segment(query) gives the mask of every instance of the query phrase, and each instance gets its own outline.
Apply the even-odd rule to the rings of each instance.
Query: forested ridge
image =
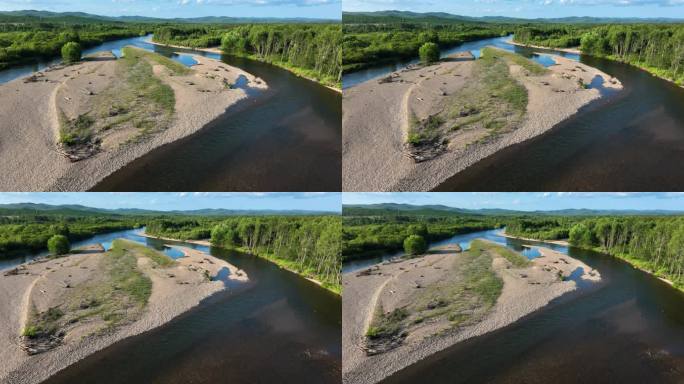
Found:
[[[189,218],[157,220],[149,223],[146,230],[150,235],[180,239],[205,239],[210,237],[212,246],[237,249],[266,258],[288,269],[321,282],[324,287],[339,293],[341,289],[341,248],[340,235],[342,231],[341,217],[337,216],[316,216],[296,217],[274,216],[248,216],[216,219],[193,219]]]
[[[568,239],[571,245],[601,251],[623,259],[638,267],[671,281],[680,289],[684,289],[684,216],[664,217],[620,216],[620,217],[533,219],[527,219],[508,223],[506,230],[511,235],[545,240],[554,239]]]
[[[50,59],[59,55],[62,46],[69,42],[77,42],[85,48],[97,45],[107,41],[123,38],[132,37],[146,34],[148,26],[135,24],[113,23],[95,23],[75,24],[44,22],[33,22],[31,23],[0,23],[0,70],[15,65]]]
[[[684,24],[652,24],[592,25],[576,26],[572,25],[530,26],[520,27],[515,30],[514,40],[521,43],[559,48],[572,47],[579,47],[582,53],[616,60],[634,65],[666,79],[673,81],[677,84],[684,85]]]
[[[197,48],[220,47],[225,54],[244,56],[274,64],[288,69],[298,74],[315,80],[327,85],[339,87],[341,79],[342,45],[342,30],[340,24],[265,24],[227,25],[163,26],[156,29],[154,33],[154,41],[159,43]]]

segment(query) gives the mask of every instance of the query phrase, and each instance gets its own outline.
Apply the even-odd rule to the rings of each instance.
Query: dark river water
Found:
[[[191,58],[176,52],[192,53],[210,57],[240,68],[266,81],[270,88],[266,91],[255,91],[245,87],[251,97],[235,105],[196,134],[156,149],[111,175],[94,187],[93,191],[341,191],[341,97],[339,93],[271,65],[247,59],[195,51],[155,46],[146,41],[150,37],[138,37],[110,42],[87,50],[85,54],[110,50],[119,56],[121,47],[132,45],[168,56],[187,65],[194,63]],[[0,83],[24,76],[41,69],[55,61],[0,71]]]
[[[158,328],[121,341],[76,363],[48,379],[45,383],[121,384],[126,383],[178,383],[339,383],[341,375],[341,301],[339,297],[316,285],[265,260],[246,254],[184,243],[142,238],[133,231],[124,231],[90,241],[105,243],[119,236],[139,241],[155,249],[164,249],[164,244],[179,244],[201,250],[228,261],[246,272],[253,284],[234,294],[230,292],[215,294],[202,304]]]
[[[684,89],[626,64],[584,55],[580,56],[555,52],[601,70],[620,79],[625,90],[590,104],[543,135],[502,150],[455,175],[436,188],[437,191],[681,191],[684,187],[684,173],[680,171],[678,165],[684,157]],[[554,52],[549,50],[531,49],[504,44],[504,37],[467,43],[444,52],[444,55],[457,51],[470,50],[475,52],[483,46],[493,45],[528,56],[534,52]],[[398,63],[347,75],[343,80],[346,87],[387,73],[406,64]]]
[[[595,252],[543,243],[501,238],[490,231],[479,235],[515,248],[524,245],[536,245],[551,248],[580,260],[601,273],[603,282],[588,289],[581,289],[579,294],[564,295],[549,305],[508,326],[491,333],[459,343],[401,371],[386,379],[384,383],[522,383],[535,384],[560,383],[684,383],[684,295],[667,284],[613,257]],[[464,238],[457,237],[453,241],[461,242]]]

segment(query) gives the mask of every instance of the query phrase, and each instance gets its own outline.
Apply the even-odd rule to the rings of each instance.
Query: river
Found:
[[[106,178],[94,187],[95,191],[341,191],[341,94],[272,65],[248,59],[189,50],[161,47],[149,43],[150,35],[113,41],[85,50],[84,55],[107,50],[119,55],[124,46],[131,45],[159,53],[187,65],[192,63],[187,56],[176,53],[192,53],[222,60],[227,64],[238,67],[266,81],[270,89],[263,92],[255,92],[246,87],[252,96],[232,107],[196,134],[153,150]],[[27,75],[59,61],[52,61],[0,71],[0,84]]]
[[[504,149],[455,175],[435,189],[439,191],[680,191],[684,185],[684,173],[678,171],[677,159],[684,158],[684,89],[632,66],[609,60],[548,50],[523,48],[505,43],[507,37],[478,40],[443,51],[443,55],[465,50],[476,52],[484,46],[492,45],[530,57],[535,52],[556,53],[596,68],[619,79],[624,87],[623,91],[591,103],[572,117],[562,122],[546,133],[530,140]],[[406,64],[397,63],[346,75],[343,80],[345,88],[366,80],[386,74]]]
[[[140,236],[137,229],[99,235],[78,244],[102,243],[106,246],[115,238],[126,238],[143,243],[152,248],[174,252],[166,244],[177,244],[197,249],[223,259],[244,270],[254,285],[233,295],[230,291],[213,295],[198,307],[189,311],[158,328],[116,343],[74,364],[47,380],[47,384],[68,383],[251,383],[263,382],[294,383],[338,383],[341,373],[341,302],[340,297],[299,276],[284,270],[267,261],[251,255],[187,243],[163,241]],[[13,264],[21,263],[24,259],[14,259]]]
[[[530,383],[684,383],[684,294],[656,278],[632,267],[623,261],[601,253],[553,244],[504,238],[492,230],[453,237],[439,243],[457,242],[462,243],[477,237],[483,237],[515,249],[527,244],[548,247],[582,261],[602,274],[601,284],[576,295],[565,295],[543,308],[504,328],[457,344],[400,371],[386,379],[384,383]]]

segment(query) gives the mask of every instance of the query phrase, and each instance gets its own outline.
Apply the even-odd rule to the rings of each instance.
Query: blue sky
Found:
[[[262,210],[308,210],[341,212],[341,193],[335,193],[179,193],[53,193],[24,193],[0,192],[0,204],[29,202],[58,205],[67,204],[78,204],[91,207],[112,209],[119,208],[137,208],[153,210],[193,210],[207,208],[212,208]]]
[[[684,193],[584,193],[574,192],[546,193],[503,193],[478,192],[474,193],[344,193],[342,199],[344,204],[401,203],[420,205],[438,204],[467,209],[494,208],[529,211],[540,210],[554,210],[576,208],[622,210],[628,209],[645,210],[684,210]]]
[[[361,11],[402,10],[420,12],[442,12],[470,16],[504,16],[526,18],[547,18],[573,16],[630,17],[661,17],[684,18],[684,0],[426,0],[422,1],[410,0],[343,0],[343,11]]]
[[[282,18],[293,17],[341,19],[341,0],[0,0],[0,11],[33,9],[59,12],[72,11],[84,12],[108,16],[132,15],[154,17],[169,18],[180,17],[185,18],[207,16],[256,17],[277,17]]]

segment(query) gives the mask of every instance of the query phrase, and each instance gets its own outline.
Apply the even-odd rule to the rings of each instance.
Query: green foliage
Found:
[[[65,63],[72,63],[80,61],[82,53],[82,49],[80,44],[76,42],[70,41],[62,46],[61,51],[62,58]]]
[[[428,246],[425,240],[422,236],[418,235],[410,235],[404,240],[403,244],[405,252],[410,255],[418,255],[423,254],[428,250]]]
[[[403,249],[405,239],[411,235],[418,235],[423,237],[426,242],[441,240],[455,235],[501,227],[501,222],[499,218],[470,215],[455,215],[439,217],[432,212],[426,213],[422,211],[412,212],[388,212],[380,216],[380,212],[345,208],[342,238],[342,256],[344,260],[349,260],[369,257],[388,252],[399,251]]]
[[[146,25],[114,23],[85,23],[81,20],[75,23],[62,23],[56,20],[47,21],[35,18],[29,18],[15,23],[0,23],[0,69],[17,65],[48,59],[60,55],[64,46],[71,42],[77,43],[83,48],[91,47],[109,41],[117,39],[137,36],[148,28]]]
[[[247,25],[222,25],[161,27],[155,30],[154,40],[159,43],[201,48],[220,46],[224,53],[237,56],[245,56],[289,69],[298,74],[312,78],[326,85],[339,86],[341,79],[342,41],[342,32],[340,24],[251,24]]]
[[[515,33],[515,40],[522,43],[553,47],[573,47],[580,46],[582,53],[616,60],[632,64],[681,85],[684,84],[684,25],[680,24],[612,24],[610,25],[559,25],[528,27],[518,28]]]
[[[500,36],[507,26],[493,24],[471,23],[456,23],[424,24],[413,21],[399,21],[393,20],[386,23],[360,24],[345,21],[343,26],[344,34],[342,45],[343,49],[343,71],[347,73],[380,64],[400,60],[406,60],[418,57],[420,48],[427,42],[437,44],[440,49],[458,45],[468,41]]]
[[[66,236],[62,235],[54,235],[47,241],[47,247],[50,253],[54,255],[60,255],[67,254],[70,250],[70,244]]]
[[[419,55],[421,62],[427,64],[439,61],[440,54],[438,44],[431,42],[426,42],[420,47],[419,51]]]
[[[227,248],[236,248],[266,258],[283,267],[321,282],[323,286],[337,292],[341,291],[341,247],[340,234],[342,230],[341,219],[336,216],[291,217],[287,216],[247,216],[243,217],[217,218],[167,218],[148,223],[147,232],[153,235],[179,239],[200,238],[205,239],[210,237],[212,246]]]

